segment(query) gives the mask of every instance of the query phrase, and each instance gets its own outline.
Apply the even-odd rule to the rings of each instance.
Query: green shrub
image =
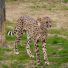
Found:
[[[68,1],[68,0],[65,0],[62,2],[67,3]]]

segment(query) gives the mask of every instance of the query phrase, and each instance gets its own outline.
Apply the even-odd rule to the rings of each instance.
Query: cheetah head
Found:
[[[50,18],[51,17],[41,17],[43,18],[39,18],[36,20],[40,22],[38,23],[44,28],[50,28],[51,26],[51,22],[52,22]]]

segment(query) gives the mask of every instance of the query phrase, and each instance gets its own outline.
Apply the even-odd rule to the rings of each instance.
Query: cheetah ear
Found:
[[[41,21],[41,18],[37,18],[37,21]]]

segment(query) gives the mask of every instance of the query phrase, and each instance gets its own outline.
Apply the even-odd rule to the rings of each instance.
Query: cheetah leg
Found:
[[[26,47],[27,53],[29,56],[29,57],[34,58],[34,54],[33,56],[30,49],[30,44],[31,40],[27,32],[27,43]]]
[[[43,51],[45,64],[49,65],[48,56],[47,58],[47,54],[46,50],[47,52],[46,47],[46,43],[45,38],[42,42],[42,49]]]
[[[34,58],[34,54],[33,56],[30,49],[30,38],[29,40],[28,38],[26,47],[27,53],[29,56],[29,57]]]
[[[34,46],[35,44],[35,50],[36,54],[37,64],[40,65],[41,64],[40,59],[40,54],[38,44],[39,41],[37,41],[39,40],[35,41]]]
[[[14,46],[15,44],[14,52],[15,50],[15,54],[19,54],[18,48],[17,47],[20,42],[22,34],[19,34],[17,38],[16,36],[16,40]]]

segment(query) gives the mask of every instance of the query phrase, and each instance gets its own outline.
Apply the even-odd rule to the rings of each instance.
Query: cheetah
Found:
[[[30,44],[32,40],[34,43],[36,56],[37,60],[37,64],[41,64],[40,56],[38,43],[40,39],[42,43],[42,48],[44,56],[44,60],[45,64],[49,64],[48,57],[47,58],[47,54],[46,50],[47,52],[46,47],[46,43],[48,32],[48,28],[51,27],[51,19],[49,17],[45,17],[39,18],[36,20],[29,16],[21,16],[17,21],[16,28],[15,26],[14,33],[16,37],[15,46],[15,50],[16,54],[19,54],[19,52],[17,48],[17,45],[20,43],[21,37],[23,34],[24,33],[28,34],[27,35],[27,42],[26,46],[27,54],[31,57],[33,58],[34,57],[31,52],[30,48]]]

